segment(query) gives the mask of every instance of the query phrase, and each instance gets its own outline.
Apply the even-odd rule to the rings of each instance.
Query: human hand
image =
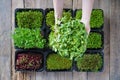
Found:
[[[90,30],[90,26],[89,22],[81,21],[79,21],[85,24],[85,28],[88,34],[89,35],[91,28]]]

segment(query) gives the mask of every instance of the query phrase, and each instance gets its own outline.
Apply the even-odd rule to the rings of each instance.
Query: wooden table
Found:
[[[74,72],[76,71],[70,72],[23,72],[15,72],[14,67],[14,49],[11,37],[11,34],[14,29],[14,10],[17,8],[44,8],[42,9],[49,8],[53,8],[52,0],[0,0],[0,80],[120,80],[120,39],[120,0],[95,0],[94,8],[100,8],[104,10],[105,22],[104,27],[103,31],[104,29],[104,71],[102,72]],[[81,8],[81,0],[65,0],[64,4],[64,8],[69,8],[74,9]]]

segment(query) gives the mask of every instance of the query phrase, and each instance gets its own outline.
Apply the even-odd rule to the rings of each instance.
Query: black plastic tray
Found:
[[[15,11],[15,28],[19,27],[18,26],[17,24],[17,20],[16,15],[17,17],[17,12],[30,11],[28,10],[34,11],[38,11],[42,12],[43,16],[42,26],[41,27],[43,26],[44,22],[44,14],[45,14],[43,9],[39,8],[41,9],[33,8],[16,8]]]
[[[15,21],[15,28],[18,28],[17,21],[17,17],[16,19],[17,13],[18,12],[27,11],[31,10],[32,11],[38,11],[42,12],[43,16],[42,26],[40,28],[41,33],[44,37],[46,40],[47,42],[48,40],[46,38],[45,31],[46,29],[44,24],[44,20],[45,16],[44,18],[45,14],[45,11],[43,9],[39,8],[16,8],[15,11],[15,17],[14,15],[15,19],[14,17]],[[25,49],[28,50],[43,50],[43,48],[31,48],[29,49]],[[17,50],[20,50],[24,48],[20,48],[16,46],[13,47]],[[44,44],[47,45],[47,44],[48,43]]]
[[[101,36],[102,41],[101,39],[102,43],[101,48],[87,48],[88,52],[90,50],[98,51],[102,51],[104,48],[104,32],[102,31],[91,31],[91,33],[94,32],[95,33],[99,33]]]
[[[50,51],[49,53],[48,51],[45,57],[45,71],[48,72],[72,72],[73,71],[74,63],[73,65],[74,62],[72,60],[72,67],[69,69],[56,70],[51,70],[47,69],[47,57],[51,54],[58,54],[53,51]]]
[[[31,10],[32,11],[38,11],[42,12],[43,15],[42,26],[40,26],[41,34],[46,38],[45,32],[46,30],[44,22],[45,15],[45,11],[43,9],[39,8],[16,8],[15,11],[15,17],[14,15],[15,19],[15,28],[18,28],[17,22],[17,18],[16,15],[17,17],[17,12],[27,11]]]
[[[40,72],[44,70],[44,55],[42,51],[29,50],[18,50],[16,51],[15,52],[15,70],[18,71],[23,71],[21,72],[29,71],[33,71]],[[16,69],[16,62],[18,53],[19,54],[23,54],[21,53],[28,54],[26,53],[30,52],[30,54],[41,54],[43,58],[42,61],[42,66],[38,69],[34,70],[26,69],[25,70],[21,69]]]
[[[74,62],[74,67],[75,71],[80,72],[103,72],[104,68],[104,53],[99,51],[98,52],[94,52],[90,51],[92,52],[87,51],[87,52],[84,53],[87,54],[92,54],[90,55],[95,54],[100,54],[100,55],[102,58],[102,63],[103,63],[101,68],[97,71],[85,70],[80,70],[78,69],[76,64],[78,63],[75,61]]]
[[[34,52],[39,53],[41,53],[43,56],[44,57],[43,62],[43,67],[41,69],[37,70],[36,71],[36,72],[40,72],[44,70],[48,72],[72,72],[74,70],[80,72],[92,72],[90,71],[82,71],[78,70],[76,66],[76,62],[74,61],[73,60],[72,68],[68,70],[47,70],[46,63],[47,56],[52,53],[56,53],[51,49],[49,48],[47,44],[48,42],[48,38],[51,30],[50,30],[49,26],[46,25],[45,20],[46,14],[49,12],[47,11],[54,10],[53,8],[47,8],[46,10],[40,9],[25,8],[17,8],[15,11],[15,28],[19,27],[17,26],[16,15],[17,12],[32,10],[39,10],[43,13],[44,17],[43,22],[41,29],[43,34],[44,34],[44,36],[47,41],[45,48],[39,49],[41,48],[35,48],[27,49],[19,48],[16,46],[14,46],[16,50],[15,53],[15,62],[16,60],[17,53],[18,54],[21,52],[32,52],[36,53]],[[91,48],[87,48],[86,52],[89,53],[99,53],[102,57],[104,60],[104,55],[102,51],[104,48],[104,35],[103,31],[101,31],[103,27],[103,26],[99,29],[91,29],[91,33],[92,32],[100,33],[102,36],[102,47],[97,49]],[[67,11],[71,10],[72,16],[73,17],[75,16],[76,10],[74,11],[71,9],[63,9]],[[22,72],[27,71],[34,71],[32,70],[18,70],[15,68],[16,71],[24,71]],[[101,72],[103,71],[103,67],[98,71]],[[104,65],[104,61],[103,59],[103,63]],[[104,18],[104,13],[103,16]],[[16,65],[16,62],[15,63]]]
[[[29,49],[20,48],[16,46],[13,47],[17,50],[34,50],[39,51],[43,51],[47,48],[27,48]]]
[[[96,32],[96,30],[101,31],[103,29],[104,23],[103,23],[100,28],[91,28],[91,30],[95,30]],[[76,12],[79,10],[83,10],[81,9],[75,9],[73,15],[74,13],[74,19],[76,15]],[[92,9],[95,10],[101,10],[103,14],[102,17],[103,15],[103,20],[104,18],[104,13],[102,9]]]

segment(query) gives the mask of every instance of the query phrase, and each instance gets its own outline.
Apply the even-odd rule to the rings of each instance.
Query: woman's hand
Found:
[[[85,24],[85,28],[89,36],[89,34],[91,29],[90,28],[90,23],[89,22],[81,21],[83,20],[79,21]]]

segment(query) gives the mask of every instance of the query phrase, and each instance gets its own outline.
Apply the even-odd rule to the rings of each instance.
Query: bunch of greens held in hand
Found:
[[[39,28],[34,29],[24,28],[16,28],[13,34],[13,37],[15,46],[17,46],[17,47],[26,49],[33,48],[43,48],[46,42],[46,41],[43,37]]]
[[[72,20],[72,19],[68,21],[70,22],[63,22],[65,21],[65,17],[64,17],[62,18],[61,19],[61,24],[56,26],[54,26],[55,30],[56,31],[52,31],[49,36],[49,44],[56,53],[57,51],[59,55],[60,54],[62,56],[70,58],[72,60],[73,58],[78,59],[76,58],[81,57],[86,50],[87,40],[88,35],[85,29],[85,25],[78,20],[79,19]]]

